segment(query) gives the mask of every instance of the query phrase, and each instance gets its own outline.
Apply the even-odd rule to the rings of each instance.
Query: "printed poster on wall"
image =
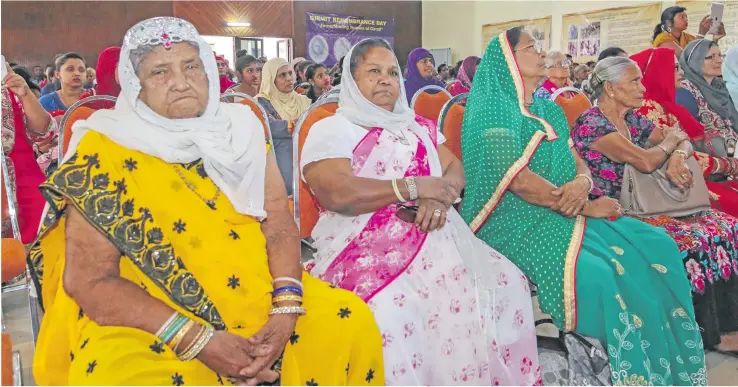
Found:
[[[393,47],[394,41],[394,18],[385,18],[341,15],[313,13],[308,12],[306,16],[306,27],[307,59],[317,63],[321,63],[327,66],[332,66],[345,56],[353,45],[366,38],[382,38]]]
[[[537,19],[526,19],[500,23],[488,24],[484,25],[482,29],[482,50],[481,52],[483,55],[490,41],[501,33],[507,30],[515,27],[522,26],[533,34],[536,39],[543,43],[544,50],[548,50],[550,46],[551,22],[551,16]]]
[[[564,52],[572,55],[574,62],[583,63],[596,60],[601,50],[614,46],[622,48],[629,54],[638,52],[651,46],[654,27],[660,19],[661,3],[656,3],[639,6],[608,9],[594,12],[564,15],[562,19],[562,47]]]
[[[722,52],[726,51],[730,48],[738,45],[738,1],[723,1],[724,7],[722,19],[727,35],[718,42]],[[701,20],[706,16],[710,15],[711,5],[712,1],[677,1],[676,5],[687,8],[687,12],[689,23],[688,32],[693,35],[697,34]]]

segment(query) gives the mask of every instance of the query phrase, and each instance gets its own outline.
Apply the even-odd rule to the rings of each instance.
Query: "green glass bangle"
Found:
[[[166,344],[171,340],[182,327],[186,324],[189,319],[186,316],[180,315],[170,327],[166,329],[164,334],[161,337],[162,342]]]

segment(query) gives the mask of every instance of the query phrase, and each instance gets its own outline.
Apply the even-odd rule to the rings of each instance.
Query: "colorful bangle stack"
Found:
[[[214,333],[214,329],[210,324],[202,325],[200,330],[187,347],[187,348],[180,352],[178,350],[188,332],[195,326],[200,324],[175,311],[172,316],[167,320],[157,332],[156,336],[176,353],[181,360],[186,361],[193,359],[198,355],[207,344]]]
[[[277,314],[294,314],[303,315],[306,313],[305,309],[301,306],[303,302],[303,286],[301,282],[295,279],[286,277],[275,278],[274,283],[279,282],[289,282],[294,284],[296,286],[282,286],[274,289],[272,293],[272,303],[274,307],[269,313],[270,316]],[[295,302],[299,303],[299,306],[291,305],[287,306],[279,304],[285,302]]]

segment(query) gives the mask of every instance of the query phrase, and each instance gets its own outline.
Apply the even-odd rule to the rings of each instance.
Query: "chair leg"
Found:
[[[39,312],[38,299],[29,293],[29,306],[31,322],[32,334],[33,346],[35,348],[40,329],[40,319]]]
[[[22,373],[22,369],[21,356],[19,351],[13,351],[12,356],[13,376],[14,386],[23,386]]]

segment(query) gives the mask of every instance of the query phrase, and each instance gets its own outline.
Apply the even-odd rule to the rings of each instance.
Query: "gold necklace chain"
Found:
[[[215,204],[221,193],[220,187],[216,186],[216,191],[212,199],[209,200],[202,196],[190,182],[186,178],[178,166],[174,166],[175,171],[190,191],[194,193],[197,197],[208,205],[211,209],[215,209]]]

